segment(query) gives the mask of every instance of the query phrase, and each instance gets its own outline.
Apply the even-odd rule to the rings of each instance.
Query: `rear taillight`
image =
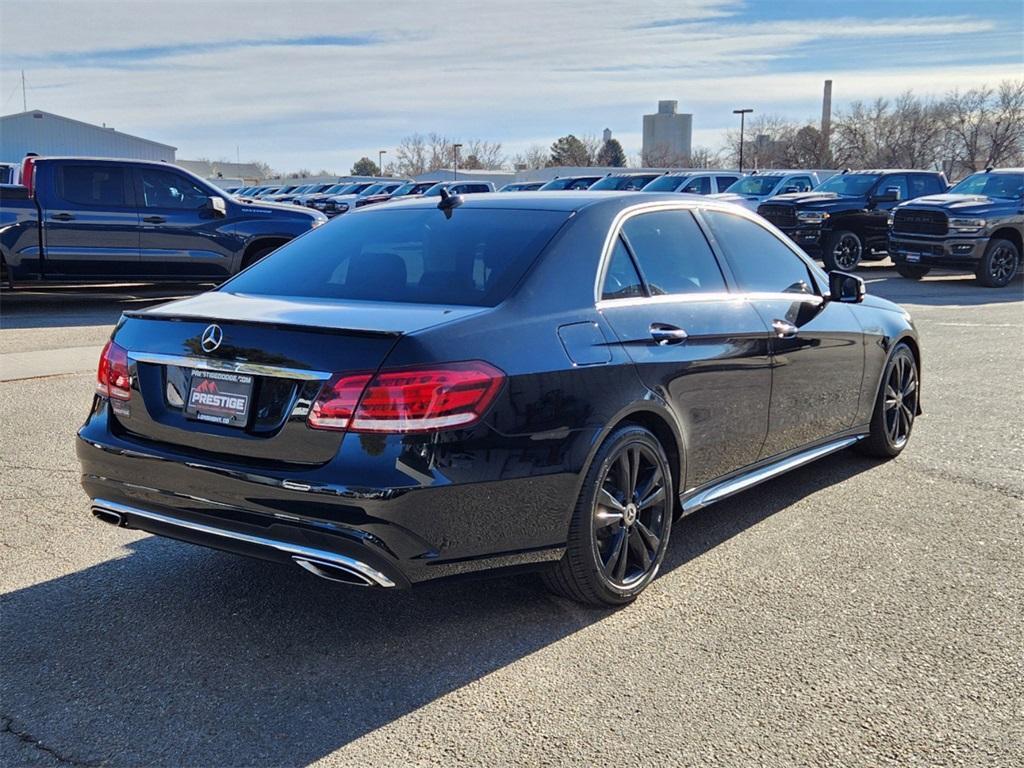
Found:
[[[107,341],[100,358],[97,375],[96,390],[100,395],[121,400],[129,400],[131,396],[131,384],[128,364],[127,351],[112,341]]]
[[[32,155],[24,157],[21,170],[21,185],[26,188],[30,196],[34,194],[35,170],[35,162],[38,156]]]
[[[322,389],[310,412],[308,423],[312,428],[366,432],[402,433],[432,431],[470,425],[478,421],[494,400],[505,379],[504,373],[481,360],[412,369],[383,371],[374,376],[367,374],[336,374]]]

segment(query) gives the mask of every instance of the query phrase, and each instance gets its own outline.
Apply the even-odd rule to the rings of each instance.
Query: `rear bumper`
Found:
[[[983,257],[989,241],[989,237],[959,237],[951,238],[904,235],[892,232],[889,237],[889,252],[893,262],[929,266],[959,268],[974,270]]]
[[[482,482],[456,476],[446,456],[424,457],[421,464],[389,450],[390,446],[362,446],[359,440],[345,441],[337,458],[329,464],[303,471],[235,465],[205,460],[162,444],[141,442],[110,431],[107,410],[101,400],[80,432],[75,446],[82,470],[82,485],[95,506],[121,514],[125,526],[172,538],[278,562],[296,562],[296,557],[332,562],[349,558],[385,577],[372,583],[400,587],[424,580],[503,568],[536,566],[561,558],[579,483],[578,472],[527,472],[509,478],[509,454],[522,455],[524,451],[490,445],[475,458],[474,472]],[[472,453],[463,446],[459,455]]]

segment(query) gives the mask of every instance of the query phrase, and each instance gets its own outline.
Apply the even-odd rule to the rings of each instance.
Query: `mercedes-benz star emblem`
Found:
[[[210,324],[204,331],[201,338],[201,346],[204,351],[208,353],[215,351],[221,345],[223,337],[223,332],[220,326],[216,324]]]

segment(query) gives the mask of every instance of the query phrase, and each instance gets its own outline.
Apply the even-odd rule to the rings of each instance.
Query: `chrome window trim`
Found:
[[[133,351],[128,351],[127,356],[130,361],[167,365],[172,365],[189,368],[300,380],[307,381],[325,381],[330,379],[332,374],[328,372],[260,364],[246,361],[237,361]]]
[[[662,297],[633,297],[621,299],[602,299],[602,289],[610,263],[614,243],[626,221],[635,216],[651,212],[670,210],[694,211],[713,210],[747,219],[754,224],[767,231],[804,263],[817,283],[818,297],[824,299],[827,295],[828,278],[816,264],[772,224],[758,215],[740,206],[710,199],[698,200],[656,201],[635,204],[622,209],[614,217],[605,238],[594,285],[594,299],[596,308],[605,302],[649,302]],[[677,300],[717,300],[706,298],[716,294],[687,293],[683,294],[670,294]],[[716,250],[716,243],[709,244],[717,261],[721,256]],[[728,293],[733,298],[751,294]],[[797,294],[771,294],[791,297]],[[703,222],[697,221],[703,230]]]
[[[825,301],[819,294],[787,292],[762,292],[732,293],[720,292],[665,294],[648,297],[629,297],[599,300],[595,306],[599,310],[616,307],[678,303],[769,301],[799,301],[805,303],[821,304]]]

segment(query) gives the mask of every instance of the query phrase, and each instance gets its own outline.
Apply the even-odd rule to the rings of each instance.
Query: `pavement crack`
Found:
[[[82,766],[86,768],[96,768],[103,763],[86,761],[70,757],[43,743],[27,732],[14,727],[12,718],[5,716],[0,716],[1,727],[0,732],[12,734],[20,741],[50,756],[62,764],[77,766]]]

